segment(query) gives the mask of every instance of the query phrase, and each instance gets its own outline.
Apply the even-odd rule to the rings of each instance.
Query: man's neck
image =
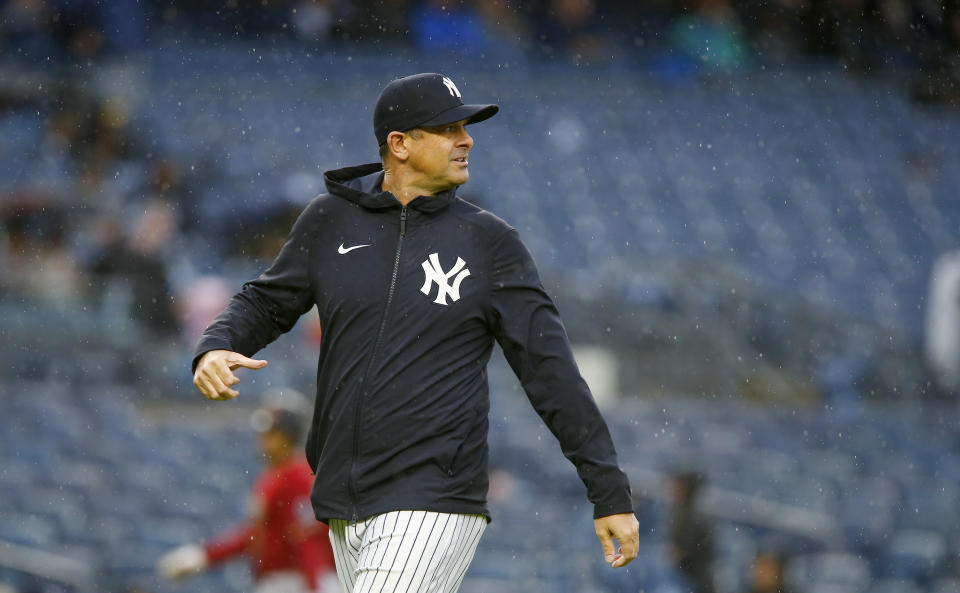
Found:
[[[405,206],[418,197],[433,195],[439,192],[435,189],[422,186],[416,180],[395,169],[385,167],[384,172],[384,178],[382,184],[382,189],[389,192],[394,195],[401,204]]]

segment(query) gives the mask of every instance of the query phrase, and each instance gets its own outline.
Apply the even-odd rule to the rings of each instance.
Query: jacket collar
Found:
[[[382,163],[371,163],[328,171],[323,175],[329,193],[348,200],[370,210],[384,210],[400,208],[401,204],[393,194],[381,189],[384,176]],[[450,205],[455,198],[456,187],[430,196],[420,196],[409,202],[409,207],[424,213],[436,212]]]

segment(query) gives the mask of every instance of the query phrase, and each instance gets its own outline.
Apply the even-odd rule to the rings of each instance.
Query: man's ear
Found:
[[[409,148],[407,144],[409,141],[409,136],[401,132],[394,131],[389,134],[387,140],[387,145],[390,153],[399,161],[405,161],[409,156]]]

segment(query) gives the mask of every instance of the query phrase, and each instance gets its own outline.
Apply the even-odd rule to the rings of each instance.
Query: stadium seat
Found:
[[[871,573],[869,563],[865,560],[854,555],[834,552],[809,555],[798,557],[791,560],[790,565],[790,579],[801,589],[805,591],[831,591],[853,593],[861,593],[867,590],[871,580]]]
[[[927,582],[938,575],[946,559],[947,548],[944,535],[935,531],[912,529],[905,529],[895,533],[891,536],[885,552],[886,569],[889,576],[917,581]]]

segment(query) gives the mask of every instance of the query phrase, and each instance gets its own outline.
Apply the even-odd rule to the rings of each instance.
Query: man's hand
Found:
[[[597,536],[601,543],[605,561],[614,568],[625,566],[637,557],[639,545],[639,525],[635,515],[631,513],[623,513],[595,519],[595,529]],[[619,548],[615,551],[613,540],[615,538],[619,543]]]
[[[213,350],[204,354],[198,362],[193,382],[196,387],[208,400],[228,400],[237,397],[238,392],[229,387],[236,384],[240,381],[231,371],[239,367],[254,369],[264,368],[268,363],[264,360],[254,360],[237,353],[226,350]]]

